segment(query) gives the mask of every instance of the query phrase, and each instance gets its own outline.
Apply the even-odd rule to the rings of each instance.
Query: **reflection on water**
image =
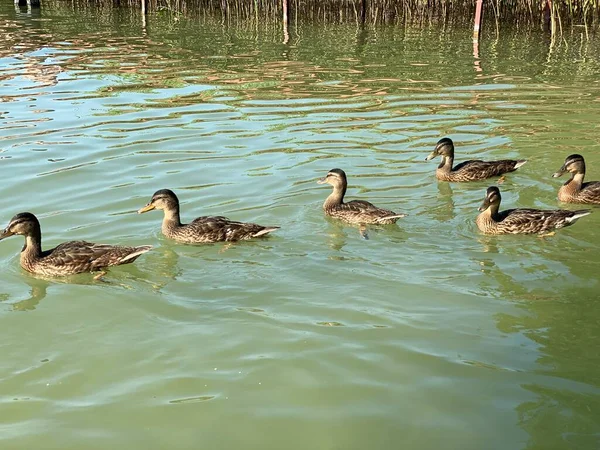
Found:
[[[48,282],[43,282],[34,284],[30,282],[26,282],[30,287],[29,297],[11,304],[14,311],[29,311],[34,310],[37,306],[46,296],[46,291],[49,284]]]
[[[208,15],[194,19],[149,15],[145,28],[137,11],[67,3],[26,12],[10,4],[0,6],[0,99],[0,209],[5,221],[23,209],[44,216],[44,248],[72,239],[156,246],[139,264],[113,268],[101,283],[87,276],[51,281],[32,277],[19,269],[16,243],[0,242],[1,317],[5,338],[0,348],[1,400],[8,421],[0,434],[3,448],[82,448],[92,434],[99,448],[171,446],[169,429],[181,448],[194,448],[200,436],[207,445],[242,447],[330,448],[390,448],[401,439],[417,448],[597,448],[598,286],[597,213],[545,240],[534,236],[479,236],[474,221],[488,182],[452,184],[435,181],[435,164],[422,161],[441,136],[451,136],[460,148],[460,160],[522,157],[531,161],[503,183],[504,202],[512,207],[554,208],[559,184],[549,176],[569,153],[583,153],[592,179],[600,166],[597,151],[599,41],[576,33],[554,42],[536,32],[513,34],[507,29],[497,40],[482,39],[475,55],[469,30],[302,24],[291,26],[286,44],[279,24],[225,23]],[[187,192],[182,196],[184,216],[220,214],[239,220],[281,224],[282,229],[269,239],[232,245],[180,246],[163,238],[157,220],[134,214],[155,190],[166,187]],[[408,214],[396,226],[370,227],[364,240],[359,229],[324,217],[321,205],[327,193],[313,182],[331,167],[343,167],[351,176],[350,196]]]

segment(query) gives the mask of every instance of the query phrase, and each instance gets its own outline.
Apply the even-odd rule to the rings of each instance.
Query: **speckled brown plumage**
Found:
[[[563,202],[571,203],[600,204],[600,181],[584,182],[586,168],[584,158],[578,154],[574,154],[567,157],[562,167],[557,172],[553,174],[553,177],[561,177],[566,171],[572,174],[569,180],[564,183],[559,189],[558,194],[558,199]]]
[[[565,210],[513,209],[503,211],[499,211],[501,199],[500,190],[496,187],[489,187],[486,192],[486,196],[482,205],[478,210],[482,212],[476,217],[476,224],[481,231],[486,234],[541,234],[550,233],[558,229],[571,225],[581,217],[590,214],[591,210],[579,210],[575,211]]]
[[[14,216],[6,228],[0,235],[0,239],[17,234],[25,236],[25,245],[21,251],[20,260],[21,266],[26,270],[33,273],[49,276],[63,276],[86,272],[101,271],[109,267],[133,262],[142,254],[151,250],[152,246],[144,246],[132,247],[97,244],[84,241],[72,241],[63,243],[52,249],[43,251],[41,245],[41,228],[38,220],[33,214],[25,212]]]
[[[276,226],[264,226],[252,223],[246,223],[234,221],[222,216],[200,216],[188,224],[182,224],[180,220],[180,210],[179,201],[175,193],[167,189],[156,191],[150,202],[137,213],[143,213],[155,209],[164,210],[164,215],[161,232],[167,237],[181,243],[195,244],[200,243],[209,243],[223,241],[232,242],[260,237],[280,228]]]
[[[436,171],[436,176],[440,181],[459,182],[463,182],[483,180],[495,176],[500,176],[506,173],[514,171],[526,163],[526,160],[501,160],[493,161],[471,160],[460,163],[453,167],[454,155],[454,145],[452,140],[448,138],[444,138],[439,140],[433,152],[427,156],[426,162],[440,155],[442,159]]]
[[[354,200],[347,203],[343,202],[347,187],[347,178],[345,172],[340,169],[332,169],[326,176],[318,181],[319,184],[328,184],[332,185],[333,191],[325,201],[323,205],[323,209],[327,215],[344,221],[349,223],[364,224],[394,224],[398,219],[406,216],[406,214],[398,214],[390,210],[379,208],[369,202],[360,200]]]

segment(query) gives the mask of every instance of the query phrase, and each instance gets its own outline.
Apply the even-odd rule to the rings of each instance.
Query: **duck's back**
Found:
[[[60,276],[86,272],[98,271],[110,266],[118,265],[132,262],[143,253],[150,250],[152,246],[129,247],[104,244],[98,244],[85,241],[70,241],[61,244],[54,248],[43,252],[39,258],[32,258],[24,252],[21,256],[21,264],[27,271],[53,276]]]
[[[449,172],[438,169],[436,172],[438,179],[445,181],[473,181],[482,180],[496,176],[500,176],[506,173],[514,171],[526,162],[525,161],[509,160],[488,161],[478,160],[469,160],[458,164]]]
[[[368,201],[360,200],[353,200],[349,202],[340,204],[326,210],[327,214],[333,217],[338,218],[347,222],[352,223],[373,224],[388,223],[384,218],[397,216],[393,211],[377,207]],[[389,219],[389,223],[393,223],[397,221],[397,217],[395,219],[391,218]]]
[[[571,225],[580,217],[589,214],[589,210],[570,211],[572,210],[545,210],[521,208],[519,209],[511,209],[499,212],[496,220],[490,219],[486,221],[482,213],[478,218],[477,224],[481,230],[489,234],[535,234],[548,233],[561,228]]]
[[[230,242],[245,240],[264,235],[280,227],[267,227],[253,223],[248,223],[233,221],[223,216],[202,216],[195,219],[189,224],[168,230],[163,230],[166,236],[183,243],[204,243],[219,242],[223,241]]]

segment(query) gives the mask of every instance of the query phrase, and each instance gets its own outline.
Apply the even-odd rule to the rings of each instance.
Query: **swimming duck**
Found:
[[[454,146],[453,141],[449,138],[442,138],[437,143],[433,152],[427,156],[425,160],[428,161],[438,156],[442,157],[441,163],[436,170],[436,178],[442,181],[460,182],[484,180],[491,177],[498,176],[514,171],[526,163],[526,160],[505,160],[489,161],[473,160],[465,161],[452,168],[454,157]]]
[[[511,209],[499,212],[501,200],[500,190],[496,187],[489,187],[486,192],[486,196],[482,205],[479,209],[480,213],[476,219],[477,226],[484,234],[528,234],[532,233],[543,234],[551,234],[557,229],[572,225],[580,218],[591,213],[591,210],[579,210],[575,211],[567,210]]]
[[[174,192],[168,189],[162,189],[154,193],[149,203],[137,211],[141,214],[154,209],[164,210],[164,215],[162,226],[162,233],[167,237],[181,243],[209,243],[223,241],[229,242],[249,239],[264,236],[280,227],[275,226],[262,226],[257,224],[232,221],[222,216],[206,216],[198,217],[188,224],[182,224],[180,220],[180,210],[179,201]]]
[[[355,200],[345,203],[344,198],[347,187],[347,177],[343,170],[337,168],[329,171],[327,175],[316,182],[319,184],[329,184],[333,186],[333,192],[328,196],[323,205],[326,215],[342,220],[349,223],[364,224],[394,224],[398,219],[406,216],[406,214],[398,214],[390,210],[379,208],[366,201],[359,200]]]
[[[84,241],[71,241],[63,243],[52,249],[43,251],[41,244],[41,226],[35,215],[28,212],[22,212],[13,217],[6,228],[0,234],[0,240],[13,235],[24,235],[25,243],[20,256],[20,264],[26,270],[32,273],[49,276],[63,276],[86,272],[100,271],[101,273],[94,278],[99,278],[107,272],[103,271],[110,266],[132,263],[142,254],[152,249],[150,245],[131,247],[97,244]]]
[[[567,157],[562,167],[557,172],[553,174],[553,177],[561,177],[566,171],[572,174],[570,179],[561,186],[558,192],[558,199],[563,202],[574,203],[600,204],[600,181],[588,182],[584,183],[585,169],[585,162],[583,157],[578,154],[574,154]]]

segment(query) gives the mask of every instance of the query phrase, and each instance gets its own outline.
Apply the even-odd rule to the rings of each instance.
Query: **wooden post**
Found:
[[[286,29],[289,23],[288,8],[288,1],[290,0],[282,0],[283,20],[284,26]]]
[[[145,37],[146,33],[146,23],[147,9],[146,4],[147,0],[141,0],[141,4],[142,24],[142,33]]]
[[[478,41],[479,39],[481,28],[482,11],[483,5],[483,0],[476,0],[476,7],[474,24],[473,35],[473,39],[474,41]]]
[[[283,44],[287,44],[289,40],[289,35],[288,28],[289,24],[288,5],[289,0],[282,0],[283,29],[284,37]]]
[[[550,26],[551,34],[555,36],[556,30],[556,19],[555,14],[553,9],[552,0],[547,0],[547,5],[550,12]]]

